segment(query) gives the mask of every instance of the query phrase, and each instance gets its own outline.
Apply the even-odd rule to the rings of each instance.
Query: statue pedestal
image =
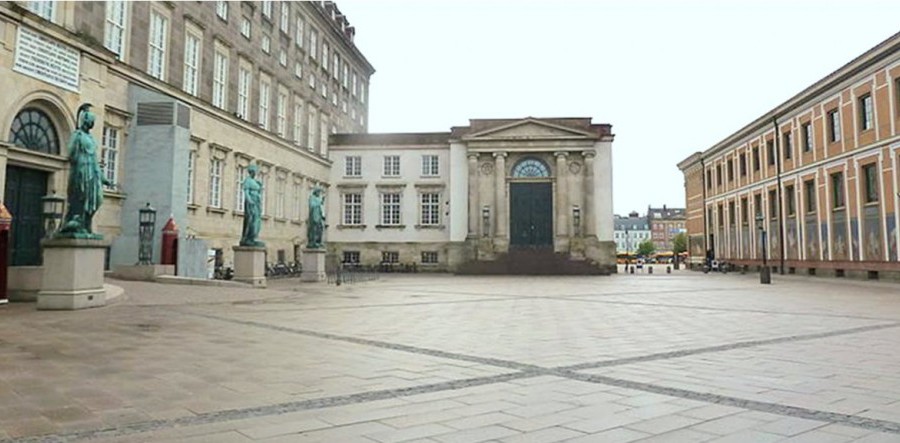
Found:
[[[110,243],[97,239],[56,238],[43,241],[43,266],[40,291],[37,296],[37,310],[72,310],[103,306],[107,303],[104,287],[104,274],[105,252]]]
[[[325,249],[303,249],[302,268],[302,272],[300,278],[301,282],[321,282],[326,281],[325,262],[326,253]]]
[[[263,247],[241,246],[234,246],[234,275],[233,280],[250,284],[261,289],[266,287],[266,280],[265,271],[266,249]]]

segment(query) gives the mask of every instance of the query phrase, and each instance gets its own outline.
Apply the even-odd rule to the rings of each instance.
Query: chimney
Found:
[[[345,33],[350,40],[352,42],[353,42],[355,34],[355,27],[353,26],[347,26],[345,30]]]

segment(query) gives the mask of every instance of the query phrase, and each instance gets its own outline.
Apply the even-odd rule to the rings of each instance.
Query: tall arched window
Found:
[[[36,108],[25,108],[17,114],[10,129],[9,141],[19,147],[40,152],[58,155],[60,152],[59,140],[56,129],[53,124],[49,116],[41,110]]]
[[[550,171],[546,164],[539,160],[532,158],[526,158],[516,164],[512,172],[512,177],[517,178],[531,178],[550,177]]]

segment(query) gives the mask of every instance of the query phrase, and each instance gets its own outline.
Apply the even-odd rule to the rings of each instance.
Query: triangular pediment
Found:
[[[516,140],[529,139],[573,139],[596,138],[596,135],[577,129],[529,118],[487,129],[471,134],[466,138],[470,140],[491,140],[512,139]]]

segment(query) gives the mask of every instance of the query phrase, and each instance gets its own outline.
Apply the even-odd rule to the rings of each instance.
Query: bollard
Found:
[[[633,274],[635,273],[635,268],[633,267],[630,268],[630,273]]]
[[[671,274],[672,268],[671,270],[671,266],[667,266],[666,268],[667,274]]]
[[[648,268],[648,273],[651,274],[653,273],[653,268],[654,267],[650,266]]]
[[[342,263],[338,263],[338,265],[336,271],[336,286],[340,286],[342,282],[342,267],[343,269]]]

